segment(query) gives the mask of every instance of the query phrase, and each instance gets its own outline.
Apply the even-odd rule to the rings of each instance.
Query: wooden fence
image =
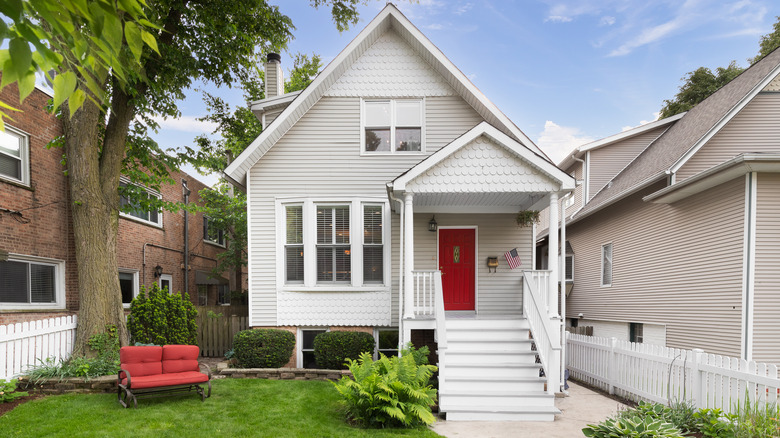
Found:
[[[0,379],[8,379],[21,374],[29,368],[49,358],[56,360],[68,358],[72,352],[78,318],[74,315],[7,325],[0,325]]]
[[[737,403],[744,405],[746,400],[762,403],[777,403],[780,392],[777,365],[758,363],[725,356],[707,354],[700,350],[683,350],[648,344],[632,343],[611,338],[601,338],[567,333],[567,365],[571,377],[625,398],[636,401],[647,400],[662,403],[677,400],[685,400],[693,402],[697,408],[718,408],[727,413],[732,412]]]
[[[203,306],[197,307],[198,313],[196,320],[198,327],[197,341],[201,351],[201,355],[205,357],[222,357],[228,350],[232,349],[233,339],[237,332],[248,328],[248,319],[245,311],[242,316],[232,313],[240,313],[239,309],[231,309],[227,306],[223,307],[217,306]]]

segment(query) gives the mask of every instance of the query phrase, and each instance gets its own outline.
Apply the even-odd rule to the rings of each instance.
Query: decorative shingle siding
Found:
[[[480,136],[407,184],[407,191],[412,192],[441,193],[485,193],[540,192],[553,191],[558,187],[539,170],[534,168],[531,164],[519,158],[513,153],[484,136]]]
[[[780,92],[780,75],[778,75],[761,91],[765,92]]]
[[[396,32],[386,32],[335,82],[324,95],[328,96],[380,97],[453,96],[455,92],[442,76],[435,72]]]
[[[279,291],[278,296],[278,324],[283,325],[316,326],[391,326],[391,295],[389,291],[360,292],[297,292]]]

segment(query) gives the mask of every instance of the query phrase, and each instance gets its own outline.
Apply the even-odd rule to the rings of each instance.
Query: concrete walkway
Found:
[[[455,422],[439,421],[433,425],[433,431],[445,437],[493,438],[506,437],[521,438],[525,437],[564,438],[579,437],[583,436],[581,429],[590,424],[596,423],[616,413],[619,407],[625,407],[625,405],[570,381],[569,397],[557,398],[556,405],[562,414],[556,416],[554,422]]]

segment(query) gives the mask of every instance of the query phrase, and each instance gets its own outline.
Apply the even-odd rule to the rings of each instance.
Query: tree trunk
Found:
[[[104,332],[107,325],[116,325],[121,346],[127,345],[129,340],[118,275],[117,244],[119,201],[118,187],[128,128],[133,112],[127,96],[117,90],[112,97],[112,111],[103,136],[99,135],[99,125],[103,122],[100,109],[88,100],[71,118],[63,116],[63,124],[71,200],[76,260],[79,283],[79,318],[74,349],[74,355],[90,355],[88,340],[95,334]]]

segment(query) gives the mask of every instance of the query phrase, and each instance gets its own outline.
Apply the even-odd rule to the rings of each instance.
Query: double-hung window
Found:
[[[120,196],[120,215],[131,218],[134,218],[143,222],[158,226],[162,226],[162,212],[155,209],[146,209],[138,202],[132,200],[125,196]],[[142,197],[145,196],[149,199],[153,197],[160,199],[162,196],[147,189],[143,189],[147,193],[139,195]],[[120,181],[120,187],[127,187],[132,185],[131,183],[124,181]]]
[[[60,261],[22,256],[12,256],[8,260],[0,261],[0,308],[19,309],[35,307],[50,308],[61,308],[64,304],[64,284],[63,279],[64,263]]]
[[[350,282],[352,277],[351,260],[350,229],[350,205],[340,205],[336,206],[326,205],[317,205],[317,283],[340,283]]]
[[[30,184],[29,177],[29,137],[6,125],[5,130],[0,132],[0,179],[4,179],[28,185]]]
[[[388,153],[419,152],[423,151],[423,101],[419,99],[389,99],[385,100],[367,100],[363,102],[363,151],[369,153]]]
[[[363,284],[382,284],[384,280],[384,256],[383,233],[383,209],[382,205],[363,205]]]
[[[213,221],[208,216],[203,216],[203,237],[204,241],[215,244],[221,246],[225,246],[225,241],[224,230],[216,227]]]
[[[602,245],[601,256],[602,261],[601,266],[601,286],[611,286],[612,282],[613,264],[613,247],[611,243]]]
[[[285,220],[286,224],[285,241],[285,282],[289,284],[304,283],[304,256],[303,233],[303,205],[289,205],[285,207]]]

